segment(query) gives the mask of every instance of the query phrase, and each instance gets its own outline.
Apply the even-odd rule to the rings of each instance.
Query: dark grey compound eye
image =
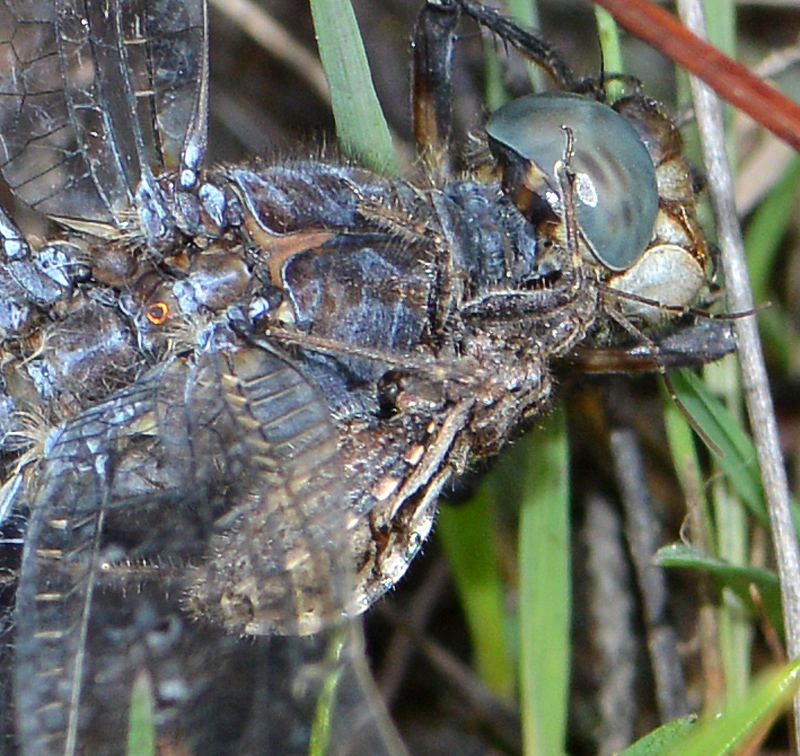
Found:
[[[600,263],[614,271],[626,270],[637,260],[650,241],[658,208],[658,192],[654,167],[645,146],[629,122],[609,106],[587,97],[564,93],[530,95],[507,103],[492,114],[485,126],[492,149],[511,153],[519,160],[534,164],[545,176],[541,188],[549,205],[560,204],[554,168],[557,162],[563,160],[566,136],[562,126],[568,126],[574,134],[574,156],[570,166],[576,174],[575,193],[577,221]]]

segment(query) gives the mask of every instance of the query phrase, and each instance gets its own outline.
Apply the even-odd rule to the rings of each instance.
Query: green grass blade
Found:
[[[624,72],[624,65],[618,27],[614,19],[609,12],[599,6],[595,6],[595,16],[602,54],[604,72],[620,74]],[[606,83],[605,87],[609,102],[613,102],[621,97],[624,92],[624,84],[618,80],[611,80]]]
[[[389,131],[373,85],[369,65],[350,0],[310,0],[321,60],[330,86],[333,111],[338,136],[345,152],[366,166],[387,175],[399,175],[400,168]]]
[[[723,452],[725,456],[715,455],[718,464],[748,509],[764,527],[769,528],[769,522],[755,449],[750,438],[746,435],[737,422],[697,376],[689,370],[681,370],[670,374],[677,396],[688,412],[709,437]],[[796,529],[800,532],[800,509],[796,501],[792,499],[791,506]]]
[[[322,684],[312,725],[308,752],[310,756],[324,756],[328,754],[333,726],[332,721],[336,700],[336,691],[344,669],[339,663],[345,641],[344,631],[335,635],[331,640],[326,655],[326,661],[331,667]]]
[[[509,100],[509,94],[506,87],[505,74],[505,64],[498,47],[490,42],[484,47],[485,79],[485,91],[486,105],[488,112],[492,112]],[[507,0],[506,7],[509,15],[525,28],[535,29],[539,24],[538,3],[534,0]],[[542,70],[529,60],[526,64],[534,91],[540,91],[546,88],[547,80]]]
[[[720,461],[714,461],[710,488],[713,505],[713,518],[716,532],[714,540],[702,545],[702,550],[717,557],[727,564],[745,567],[749,564],[751,553],[750,540],[751,518],[738,493],[726,476],[718,474],[721,468]],[[717,621],[718,643],[728,698],[745,696],[751,684],[752,670],[752,616],[742,607],[741,598],[734,592],[724,588]],[[703,371],[705,386],[727,409],[741,428],[743,422],[742,413],[743,407],[739,366],[732,356],[708,366]]]
[[[750,273],[754,298],[758,304],[769,298],[770,280],[774,273],[781,243],[792,221],[794,208],[800,183],[800,157],[793,156],[780,179],[756,210],[748,224],[744,239],[748,257],[748,269]]]
[[[524,753],[528,756],[553,756],[564,753],[569,677],[571,605],[568,450],[564,410],[557,410],[550,419],[546,428],[531,434],[524,474],[525,482],[519,527],[520,615],[520,679]]]
[[[769,523],[756,453],[751,441],[733,417],[695,374],[688,370],[680,370],[670,375],[677,396],[690,415],[724,454],[716,457],[718,463],[752,514],[767,528]]]
[[[617,756],[660,756],[664,754],[675,744],[685,738],[696,720],[695,716],[685,716],[671,721],[652,731],[622,752]]]
[[[754,213],[747,227],[744,238],[755,303],[762,304],[769,300],[770,282],[774,272],[781,246],[793,217],[800,179],[800,159],[795,155],[786,168],[781,178]],[[792,350],[796,348],[792,341],[793,330],[788,312],[780,305],[774,303],[759,315],[759,325],[767,350],[775,356],[784,370],[789,370]]]
[[[662,385],[662,391],[664,399],[664,420],[670,452],[677,477],[687,504],[693,539],[699,539],[704,548],[714,548],[710,545],[715,543],[714,529],[705,488],[704,477],[697,451],[694,432],[672,397],[668,394],[666,387]]]
[[[155,736],[154,713],[155,701],[152,686],[152,680],[146,672],[137,676],[133,685],[131,696],[127,749],[127,756],[155,756]]]
[[[755,738],[763,734],[781,713],[788,709],[797,686],[800,672],[800,660],[796,660],[769,674],[754,686],[751,694],[744,700],[728,706],[721,714],[704,718],[694,727],[686,738],[666,752],[666,756],[726,756],[741,750]]]
[[[783,624],[779,580],[775,573],[767,569],[737,565],[712,557],[684,544],[674,544],[660,548],[655,558],[661,566],[674,568],[678,567],[702,570],[711,575],[720,587],[728,588],[740,598],[755,615],[756,609],[753,605],[750,593],[751,586],[755,586],[758,590],[769,620],[779,633],[782,633]]]
[[[527,29],[538,30],[540,23],[539,5],[538,0],[506,0],[506,6],[509,13],[520,25]],[[548,79],[543,70],[528,60],[526,65],[534,92],[542,91],[547,88]]]
[[[797,686],[800,672],[800,661],[795,661],[761,678],[747,699],[729,706],[719,715],[708,716],[694,725],[691,717],[680,718],[655,730],[622,752],[619,756],[724,756],[745,751],[753,739],[762,736],[781,713],[788,709]]]
[[[511,701],[515,691],[514,666],[507,637],[504,585],[498,567],[497,555],[492,537],[494,526],[491,503],[493,489],[487,480],[472,499],[462,507],[442,507],[437,526],[437,534],[444,548],[470,632],[473,649],[474,666],[481,680],[502,700]]]

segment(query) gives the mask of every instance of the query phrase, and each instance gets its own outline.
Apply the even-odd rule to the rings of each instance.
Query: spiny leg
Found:
[[[414,35],[413,50],[413,98],[414,132],[420,154],[432,165],[437,165],[445,174],[449,172],[449,149],[452,129],[451,118],[452,68],[453,48],[459,18],[464,15],[472,19],[504,42],[514,47],[523,56],[543,69],[561,90],[572,91],[581,90],[586,85],[564,62],[553,47],[531,32],[520,27],[512,20],[493,9],[473,0],[428,0],[419,15]]]
[[[563,60],[557,50],[534,33],[521,27],[513,20],[494,9],[474,0],[441,0],[442,5],[455,5],[459,11],[475,20],[480,26],[491,32],[504,42],[510,44],[524,57],[541,68],[561,90],[572,91],[580,89],[583,82]]]

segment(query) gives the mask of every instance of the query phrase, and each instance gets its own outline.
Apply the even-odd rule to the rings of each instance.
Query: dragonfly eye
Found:
[[[573,94],[558,93],[531,95],[512,101],[495,111],[485,125],[491,149],[502,166],[504,190],[530,221],[535,222],[562,215],[562,206],[555,170],[556,162],[563,161],[566,142],[563,126],[568,126],[574,134],[574,154],[569,165],[576,175],[575,186],[576,217],[584,237],[597,260],[608,269],[618,271],[627,270],[647,247],[652,235],[659,199],[654,166],[646,148],[631,124],[611,107],[590,98]]]
[[[156,326],[161,325],[166,321],[169,314],[169,306],[164,301],[157,301],[148,305],[146,309],[146,316],[149,322]]]

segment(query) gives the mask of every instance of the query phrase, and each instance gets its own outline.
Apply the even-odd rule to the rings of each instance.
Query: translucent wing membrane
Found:
[[[372,741],[384,739],[363,689],[369,680],[357,639],[341,622],[352,586],[342,560],[348,537],[348,504],[341,485],[343,471],[328,407],[292,365],[263,349],[228,352],[208,350],[192,366],[178,360],[154,370],[134,385],[69,421],[54,439],[38,470],[29,472],[27,508],[31,511],[17,600],[15,688],[18,732],[24,756],[125,753],[131,690],[142,675],[153,688],[158,753],[171,753],[168,743],[189,754],[307,754],[317,710],[341,680],[340,694],[330,695],[329,714],[350,722],[349,705],[366,727],[354,753],[383,753]],[[325,626],[334,628],[313,637],[302,637]],[[324,729],[333,740],[338,730]]]
[[[113,0],[107,3],[88,0],[5,0],[0,7],[0,160],[4,177],[22,200],[42,212],[75,225],[113,233],[128,226],[134,208],[147,237],[158,236],[170,211],[154,177],[179,166],[183,151],[193,168],[200,162],[205,137],[207,57],[205,9],[202,3],[183,0]]]

